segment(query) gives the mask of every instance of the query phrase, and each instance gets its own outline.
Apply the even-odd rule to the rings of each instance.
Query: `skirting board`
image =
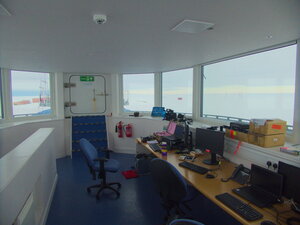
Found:
[[[47,221],[48,216],[51,205],[55,191],[57,183],[58,176],[57,173],[56,173],[53,184],[51,190],[49,198],[45,209],[41,220],[41,225],[45,225]]]

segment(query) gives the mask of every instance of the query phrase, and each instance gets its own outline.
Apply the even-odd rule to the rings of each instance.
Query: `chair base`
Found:
[[[110,186],[115,185],[117,185],[119,190],[121,188],[121,184],[116,182],[113,183],[104,183],[106,184],[102,183],[100,184],[94,185],[87,187],[87,192],[90,193],[91,191],[91,189],[95,188],[99,188],[99,189],[96,196],[97,200],[101,199],[100,198],[100,195],[103,190],[105,189],[109,189],[113,191],[117,194],[117,198],[118,197],[120,196],[120,192],[116,189]]]

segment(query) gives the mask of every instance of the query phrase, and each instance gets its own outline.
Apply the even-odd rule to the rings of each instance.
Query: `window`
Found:
[[[151,74],[124,74],[123,77],[123,97],[124,101],[123,106],[123,111],[126,112],[132,112],[136,111],[145,112],[151,112],[154,105],[154,75],[153,73]]]
[[[181,113],[185,113],[190,114],[192,113],[193,83],[193,68],[188,69],[180,70],[162,73],[162,104],[165,108],[172,109],[176,112]]]
[[[0,72],[0,119],[3,119],[3,109],[2,104],[3,106],[2,97],[2,82],[1,69]]]
[[[28,116],[47,115],[51,114],[50,81],[50,74],[48,73],[29,72],[19,71],[11,71],[11,80],[12,100],[13,116],[16,117]]]
[[[203,91],[203,116],[227,119],[231,117],[240,119],[263,118],[279,118],[287,121],[288,125],[293,126],[295,84],[296,54],[297,44],[288,46],[233,59],[204,66],[203,69],[204,74],[203,81],[204,88]]]

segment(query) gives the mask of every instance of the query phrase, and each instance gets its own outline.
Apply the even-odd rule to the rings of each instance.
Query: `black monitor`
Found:
[[[282,175],[284,180],[283,181],[283,190],[282,195],[287,198],[292,199],[297,203],[300,204],[300,168],[286,163],[280,161],[279,164],[278,169],[278,173]]]
[[[174,131],[174,136],[179,139],[183,139],[184,137],[184,126],[180,125],[176,125],[175,132]]]
[[[252,164],[251,167],[251,172],[250,181],[249,183],[253,186],[259,189],[263,189],[263,190],[268,192],[274,196],[278,199],[280,199],[282,191],[283,183],[283,176],[275,172],[265,168]]]
[[[196,140],[195,147],[201,150],[208,151],[211,153],[211,158],[209,159],[204,160],[203,163],[210,165],[218,165],[219,163],[217,160],[216,155],[223,155],[224,145],[224,133],[220,131],[213,130],[200,128],[196,128]]]

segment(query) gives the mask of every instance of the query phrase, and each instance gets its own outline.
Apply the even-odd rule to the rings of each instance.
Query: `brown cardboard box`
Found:
[[[277,134],[273,135],[270,135],[258,136],[258,145],[262,147],[269,148],[267,147],[283,146],[285,142],[285,134]]]
[[[246,133],[241,132],[233,130],[227,129],[226,128],[226,132],[225,135],[230,138],[245,142],[248,142],[248,134]]]
[[[279,134],[285,134],[286,130],[286,121],[285,121],[277,119],[275,120],[266,120],[265,124],[260,126],[256,125],[251,121],[249,125],[249,133],[254,133],[266,135]]]
[[[255,145],[258,145],[258,135],[253,133],[248,133],[248,142]]]
[[[249,133],[248,135],[248,139],[249,143],[257,145],[263,147],[267,148],[272,147],[279,146],[283,146],[285,142],[285,134],[266,135],[259,134]]]

